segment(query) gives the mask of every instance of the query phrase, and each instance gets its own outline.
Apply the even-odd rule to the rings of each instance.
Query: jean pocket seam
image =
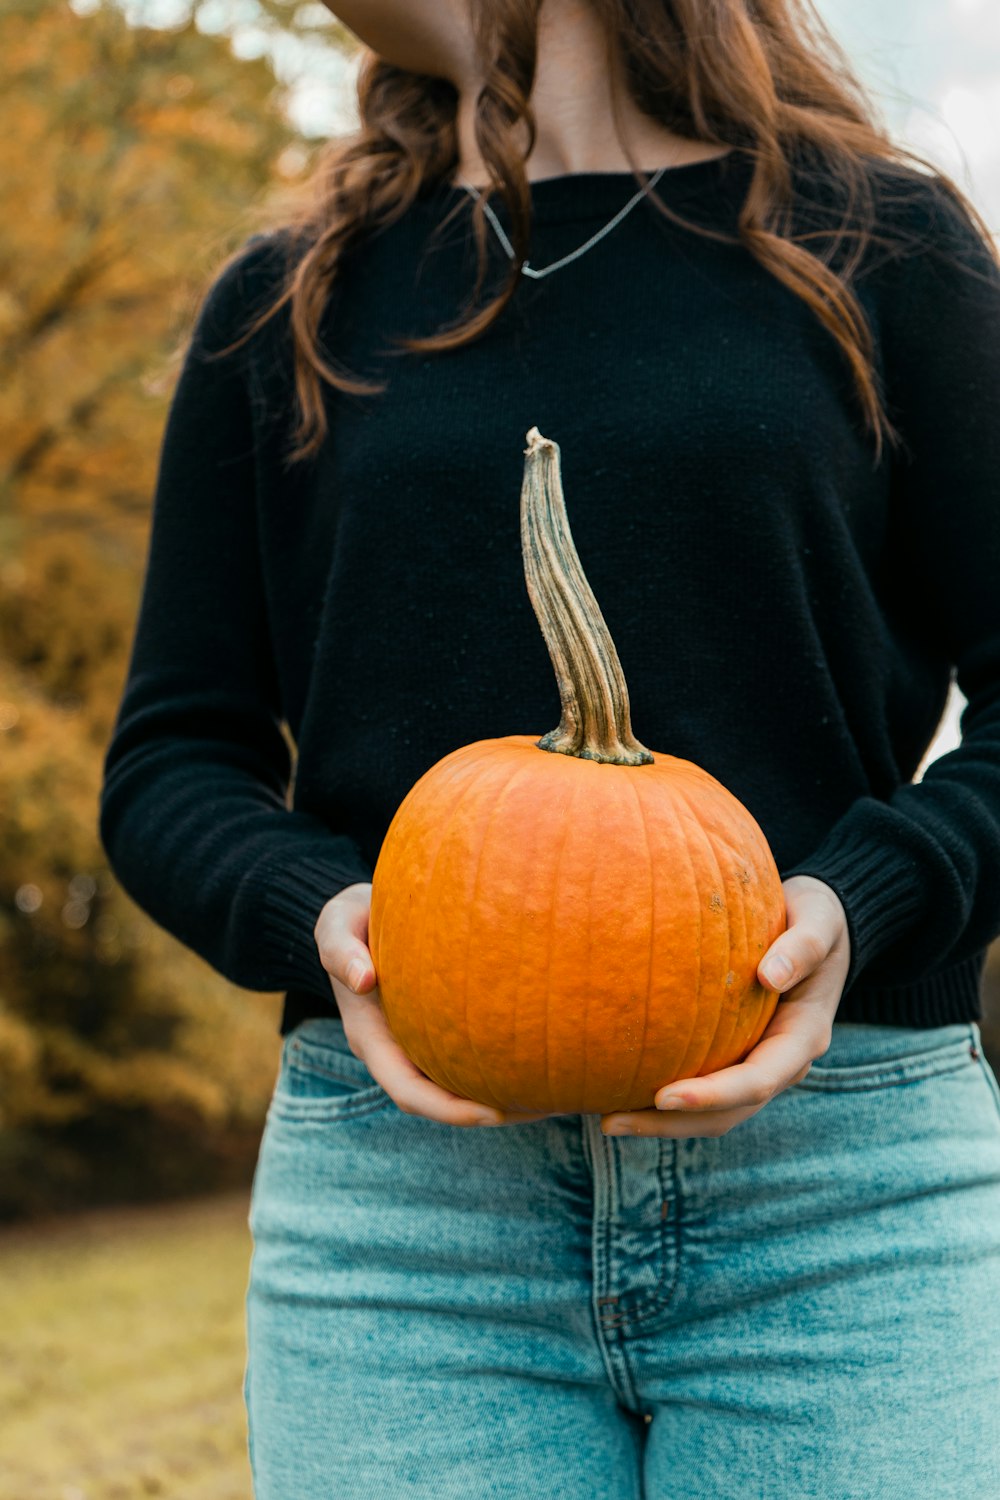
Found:
[[[923,1063],[918,1058],[887,1060],[884,1065],[877,1064],[824,1068],[815,1065],[794,1088],[818,1092],[868,1092],[904,1086],[962,1070],[974,1061],[968,1043],[952,1042],[938,1054],[929,1051]]]
[[[394,1103],[390,1095],[379,1084],[371,1084],[350,1095],[327,1098],[287,1095],[275,1090],[267,1112],[276,1119],[305,1122],[330,1123],[374,1113]]]
[[[288,1070],[309,1076],[318,1076],[351,1085],[359,1084],[363,1087],[370,1086],[365,1079],[359,1079],[356,1073],[352,1071],[350,1065],[342,1069],[335,1067],[327,1067],[309,1057],[304,1059],[298,1052],[291,1052],[288,1059]],[[360,1059],[354,1059],[364,1069],[368,1079],[372,1079],[370,1073]]]

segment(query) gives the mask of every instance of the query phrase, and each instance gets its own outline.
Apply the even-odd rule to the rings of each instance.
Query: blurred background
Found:
[[[141,582],[159,442],[182,347],[213,268],[256,227],[255,214],[303,173],[319,140],[353,126],[354,39],[315,0],[1,0],[0,84],[7,107],[0,147],[0,988],[0,1500],[131,1500],[131,1496],[250,1497],[241,1391],[249,1184],[278,1056],[279,998],[237,990],[148,920],[115,885],[97,840],[96,812],[102,760],[120,695]],[[1000,9],[993,0],[820,0],[817,6],[871,87],[892,130],[956,176],[1000,229]],[[991,955],[985,1037],[996,1067],[1000,1058],[1000,948]],[[928,760],[957,743],[961,696],[954,693]]]

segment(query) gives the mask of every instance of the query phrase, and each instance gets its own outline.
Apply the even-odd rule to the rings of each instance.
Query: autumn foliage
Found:
[[[145,917],[119,888],[106,865],[96,825],[102,759],[122,687],[143,569],[157,456],[170,392],[194,313],[215,266],[250,233],[263,196],[304,165],[304,147],[286,121],[269,64],[235,57],[226,38],[203,34],[192,22],[169,31],[130,28],[111,4],[81,15],[65,4],[27,0],[0,13],[0,79],[6,127],[0,134],[0,971],[0,1217],[56,1206],[164,1194],[246,1178],[276,1062],[278,999],[237,990]]]

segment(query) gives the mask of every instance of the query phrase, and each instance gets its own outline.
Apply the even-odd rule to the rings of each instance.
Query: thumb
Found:
[[[813,910],[793,923],[774,942],[760,961],[757,972],[762,983],[779,992],[790,989],[812,973],[828,956],[836,941],[837,933],[833,920],[827,918],[826,913]]]
[[[365,945],[356,939],[346,937],[340,951],[340,961],[335,976],[357,993],[364,993],[375,983],[375,974],[369,951]]]
[[[325,910],[315,933],[321,963],[327,973],[357,993],[365,993],[374,985],[376,978],[369,948],[353,928],[356,924],[349,920],[351,913],[344,907],[331,902]]]
[[[759,980],[774,991],[785,991],[800,983],[823,963],[846,933],[846,919],[840,898],[826,883],[813,876],[792,876],[782,883],[788,924],[760,960],[757,970]]]
[[[367,942],[369,931],[369,909],[373,886],[357,883],[332,896],[321,910],[313,933],[319,953],[319,961],[330,976],[359,995],[364,995],[375,983],[375,969]]]

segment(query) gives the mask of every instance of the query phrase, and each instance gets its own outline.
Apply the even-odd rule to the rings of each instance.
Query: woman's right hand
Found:
[[[313,931],[322,963],[329,976],[351,1051],[363,1061],[376,1082],[384,1089],[403,1112],[458,1126],[517,1124],[548,1117],[548,1112],[503,1112],[441,1088],[411,1061],[392,1035],[382,1007],[373,962],[368,947],[371,883],[355,883],[336,894],[323,908]]]

